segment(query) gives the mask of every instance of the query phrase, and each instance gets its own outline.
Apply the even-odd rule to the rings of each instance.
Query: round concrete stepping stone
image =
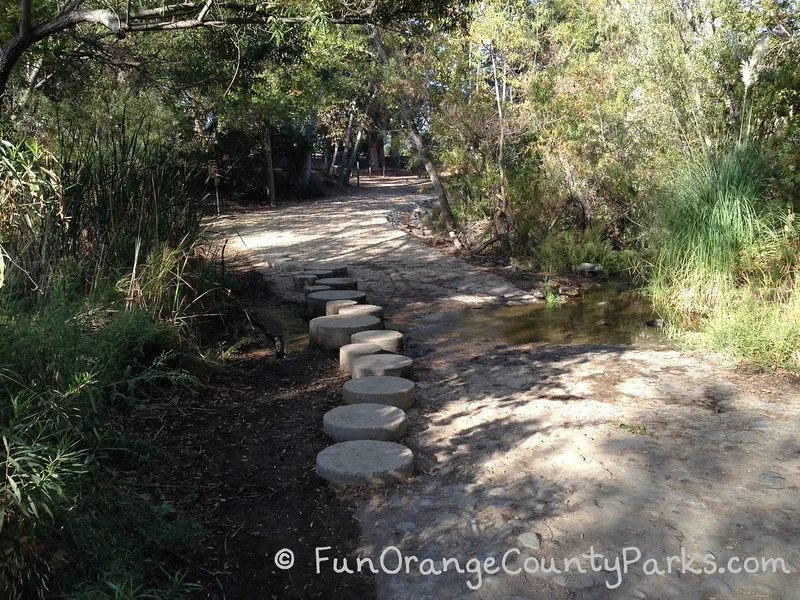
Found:
[[[274,267],[274,263],[279,260],[284,259],[290,259],[290,253],[269,253],[262,255],[264,259],[265,264],[270,268]]]
[[[293,276],[294,286],[295,291],[299,292],[303,292],[306,288],[314,285],[318,277],[312,274],[302,273]]]
[[[315,284],[306,288],[305,291],[306,300],[311,293],[330,290],[331,288],[328,286],[319,285]]]
[[[405,446],[392,442],[369,440],[357,440],[338,443],[323,450],[317,455],[316,466],[317,474],[331,483],[345,485],[384,485],[402,482],[414,474],[413,453]]]
[[[415,400],[414,396],[415,384],[411,381],[405,378],[390,376],[367,376],[347,381],[343,386],[343,401],[346,405],[351,404],[368,403],[383,404],[405,409],[409,408],[414,405]],[[349,347],[343,345],[343,349]]]
[[[273,260],[269,266],[279,271],[285,271],[289,272],[294,271],[302,271],[304,268],[306,263],[292,258],[278,258]]]
[[[332,272],[332,277],[348,277],[348,266],[344,263],[323,263],[312,263],[307,265],[307,270],[328,270]]]
[[[383,308],[380,306],[369,304],[357,304],[352,306],[344,307],[339,310],[339,314],[346,314],[350,315],[363,314],[374,316],[384,320]]]
[[[354,300],[334,300],[326,302],[326,315],[333,315],[340,314],[340,310],[343,308],[355,305],[358,303]]]
[[[335,277],[331,278],[319,278],[317,282],[321,285],[327,285],[336,290],[357,290],[358,286],[357,280],[346,277]]]
[[[360,304],[366,304],[366,295],[364,292],[351,290],[331,290],[333,289],[309,293],[307,297],[307,305],[310,318],[322,316],[326,314],[327,307],[326,306],[329,301],[340,300],[353,300]]]
[[[335,276],[332,270],[324,269],[311,269],[307,268],[304,270],[304,274],[314,275],[318,278],[330,278]]]
[[[352,370],[352,362],[356,359],[361,357],[380,353],[383,350],[375,344],[360,343],[358,344],[349,344],[341,346],[339,350],[339,362],[340,370],[345,373],[350,374]]]
[[[341,346],[348,345],[352,334],[361,331],[379,328],[383,326],[381,321],[375,317],[364,315],[348,316],[333,315],[314,318],[309,322],[310,341],[313,346],[330,350],[339,350]]]
[[[379,354],[377,355],[363,356],[353,361],[352,366],[352,377],[357,378],[371,376],[390,376],[410,378],[413,372],[413,361],[411,358],[395,354]],[[338,315],[337,318],[344,318]],[[354,317],[344,317],[345,318],[356,318]],[[362,317],[365,318],[375,318],[373,317]]]
[[[403,334],[398,331],[392,330],[383,330],[378,332],[367,332],[355,334],[351,341],[354,343],[373,343],[382,347],[385,351],[395,353],[402,353],[404,342]]]
[[[393,441],[399,440],[405,435],[407,427],[405,411],[395,407],[378,404],[354,404],[337,407],[325,413],[323,417],[323,430],[333,439],[340,442],[355,440],[370,440]]]

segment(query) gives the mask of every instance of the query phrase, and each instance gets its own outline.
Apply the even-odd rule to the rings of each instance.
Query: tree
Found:
[[[447,228],[450,232],[456,229],[456,224],[446,189],[441,180],[439,170],[433,162],[423,137],[415,121],[414,107],[410,95],[400,90],[396,95],[396,101],[398,105],[398,111],[404,128],[407,132],[412,143],[428,174],[437,196],[438,202]],[[384,42],[379,27],[373,27],[373,42],[380,64],[387,70],[391,64],[389,52]]]
[[[448,18],[449,0],[423,0],[404,2],[357,0],[348,3],[328,2],[324,0],[300,1],[267,4],[250,0],[238,3],[221,0],[185,1],[172,4],[132,7],[131,0],[115,6],[87,7],[85,0],[69,0],[64,4],[51,0],[47,5],[35,7],[32,0],[1,0],[0,9],[4,21],[0,28],[0,98],[4,95],[12,70],[26,51],[39,42],[61,32],[83,25],[94,25],[116,36],[138,33],[175,31],[199,28],[219,28],[232,25],[255,24],[262,26],[269,35],[281,37],[285,28],[323,21],[340,24],[383,23],[402,20],[413,16],[417,18]]]

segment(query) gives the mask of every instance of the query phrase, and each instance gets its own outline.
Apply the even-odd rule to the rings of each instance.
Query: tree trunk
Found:
[[[401,116],[403,123],[416,150],[425,167],[435,191],[448,231],[453,231],[457,228],[446,191],[443,185],[437,168],[431,159],[423,138],[412,118],[410,110],[401,108]],[[389,65],[389,54],[382,40],[378,26],[373,28],[373,42],[381,62],[384,67]]]
[[[378,147],[380,144],[382,147],[382,140],[372,132],[369,136],[369,165],[371,169],[377,172],[381,167],[381,165]]]
[[[349,183],[349,180],[358,157],[358,149],[363,137],[363,129],[359,128],[355,143],[350,155],[346,168],[343,172],[343,176],[341,182],[343,185]]]
[[[328,174],[333,176],[335,169],[336,163],[339,158],[342,151],[343,144],[341,140],[336,142],[336,144],[332,156],[330,164],[328,168]]]
[[[301,181],[303,186],[307,188],[310,184],[312,171],[312,157],[316,138],[317,116],[316,112],[314,112],[307,121],[304,126],[304,134],[307,144],[308,145],[303,168],[302,180]]]
[[[275,206],[277,202],[276,189],[275,191],[274,177],[273,158],[271,136],[271,132],[269,127],[267,127],[265,136],[266,156],[267,184],[268,199],[270,206]]]
[[[351,104],[351,108],[347,131],[344,142],[344,146],[341,161],[342,164],[339,171],[339,184],[343,186],[347,176],[346,169],[346,165],[349,164],[349,156],[352,151],[351,147],[354,122],[356,111],[356,104],[354,99]]]
[[[505,113],[504,109],[505,89],[505,82],[503,83],[502,96],[498,78],[498,74],[494,46],[491,46],[491,55],[495,92],[499,123],[498,158],[499,182],[499,200],[495,218],[496,232],[501,241],[503,253],[510,249],[508,239],[509,233],[510,209],[507,198],[506,189],[506,175],[504,161],[505,129]]]
[[[448,230],[452,231],[456,229],[456,224],[446,191],[443,185],[437,168],[431,159],[421,134],[413,121],[408,115],[403,115],[403,121],[412,142],[425,167],[431,182],[436,192],[439,204]]]
[[[0,114],[2,114],[3,101],[8,83],[13,69],[23,54],[27,46],[15,36],[4,48],[0,47]]]

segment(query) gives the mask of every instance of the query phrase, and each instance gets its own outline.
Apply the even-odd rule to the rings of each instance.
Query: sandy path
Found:
[[[460,341],[448,313],[489,302],[528,302],[527,294],[506,281],[432,249],[386,223],[387,211],[417,199],[407,181],[389,181],[390,187],[366,187],[351,195],[235,217],[233,223],[240,236],[235,242],[258,265],[264,253],[285,251],[302,260],[345,260],[372,302],[384,305],[393,325],[406,333],[420,388],[418,408],[411,410],[408,443],[418,457],[418,475],[408,485],[369,496],[361,510],[364,555],[376,560],[385,548],[395,545],[403,555],[434,559],[421,569],[433,573],[451,556],[474,571],[479,560],[483,571],[480,588],[472,591],[478,577],[470,571],[420,574],[420,564],[410,561],[409,573],[377,574],[378,597],[387,600],[434,598],[528,599],[551,598],[759,598],[800,600],[800,460],[798,387],[784,378],[766,375],[745,377],[719,361],[663,350],[597,345],[533,347],[507,344],[492,330],[479,341]],[[732,573],[728,567],[755,567],[751,557],[783,558],[777,573]],[[268,272],[286,298],[300,299],[291,289],[291,274]],[[564,559],[575,558],[568,573],[543,573],[531,556],[563,571]],[[627,547],[627,557],[640,559],[620,575],[614,563]],[[499,564],[505,556],[505,568],[492,575],[491,558]],[[388,569],[397,564],[394,550],[385,554]],[[609,562],[590,557],[590,548]]]

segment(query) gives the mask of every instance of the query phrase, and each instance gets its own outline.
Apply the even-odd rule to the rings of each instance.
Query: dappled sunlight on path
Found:
[[[385,306],[394,326],[407,334],[408,354],[416,359],[418,407],[410,410],[408,444],[417,455],[417,475],[408,485],[367,495],[362,508],[363,554],[376,559],[388,545],[421,559],[500,560],[511,547],[521,551],[507,555],[508,573],[484,574],[479,591],[465,585],[476,576],[450,571],[440,575],[423,575],[415,565],[409,573],[377,574],[380,599],[454,598],[508,599],[569,598],[800,598],[800,504],[797,497],[800,480],[800,405],[797,385],[778,376],[741,374],[716,358],[690,356],[670,349],[597,344],[551,345],[513,345],[486,319],[486,331],[461,339],[458,319],[447,319],[448,313],[491,304],[528,303],[530,296],[507,281],[441,253],[387,224],[386,213],[421,197],[413,194],[415,187],[394,179],[389,185],[368,185],[345,196],[238,216],[227,224],[238,231],[237,245],[259,264],[267,253],[286,252],[299,259],[346,261],[371,302]],[[636,547],[643,557],[620,579],[614,569],[594,571],[583,558],[584,573],[518,572],[528,555],[548,560],[582,556],[592,548],[612,561],[627,547]],[[666,569],[669,558],[683,553],[695,559],[694,566],[706,567],[711,555],[720,567],[732,557],[782,557],[789,573],[679,573],[681,564],[674,563],[671,574],[656,573],[651,567]],[[269,272],[282,296],[300,301],[291,286],[291,273]]]

